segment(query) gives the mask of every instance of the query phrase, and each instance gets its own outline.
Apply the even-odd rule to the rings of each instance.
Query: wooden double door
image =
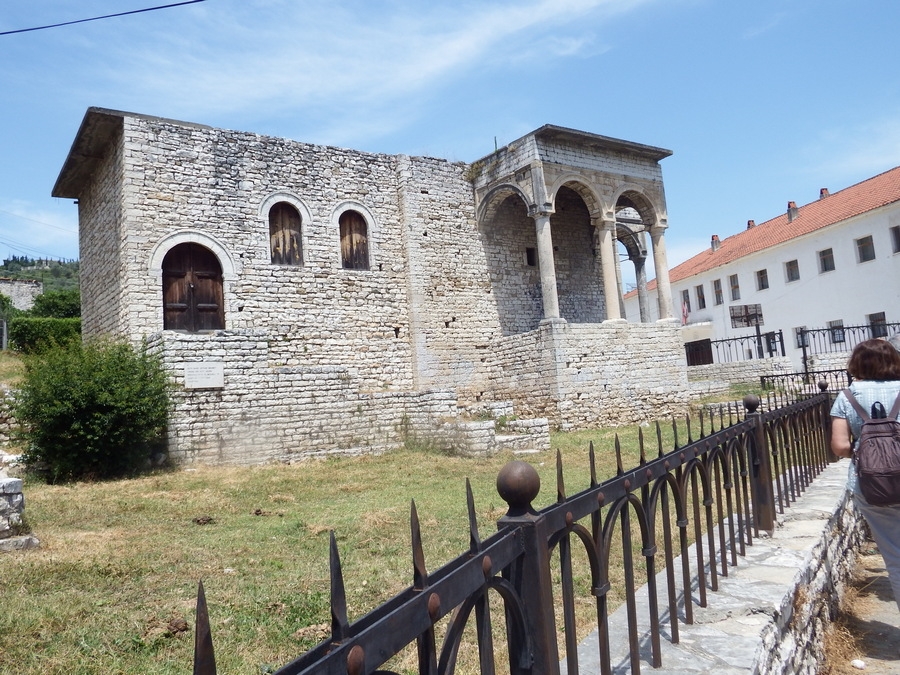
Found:
[[[172,248],[163,259],[163,289],[164,329],[194,332],[225,329],[224,312],[222,269],[215,253],[197,243],[185,243]]]

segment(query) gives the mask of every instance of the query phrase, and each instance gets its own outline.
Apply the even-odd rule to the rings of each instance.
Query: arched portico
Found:
[[[672,154],[667,150],[547,125],[474,164],[472,169],[479,225],[484,233],[496,226],[499,209],[514,194],[535,226],[535,258],[540,272],[541,320],[553,320],[583,317],[581,321],[618,320],[623,317],[622,286],[617,268],[616,241],[623,241],[635,268],[640,293],[646,294],[644,233],[650,233],[656,275],[660,292],[660,317],[671,316],[671,301],[665,252],[666,209],[659,160]],[[599,289],[596,296],[583,301],[597,304],[599,314],[566,307],[566,289],[576,286],[571,279],[571,261],[561,255],[565,242],[556,239],[563,230],[554,226],[563,220],[559,211],[560,194],[570,199],[572,192],[579,197],[589,224],[588,244],[596,279],[590,281]],[[627,208],[638,215],[636,224],[620,223],[617,214]],[[581,229],[569,224],[566,236],[581,237]],[[642,311],[642,321],[649,313]]]

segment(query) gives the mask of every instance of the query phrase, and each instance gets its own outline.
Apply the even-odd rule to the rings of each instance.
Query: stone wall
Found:
[[[38,540],[30,534],[30,530],[24,519],[24,497],[22,491],[22,480],[17,478],[9,478],[0,470],[0,552],[33,548],[39,544]]]
[[[827,353],[811,355],[809,358],[809,370],[811,371],[842,370],[846,369],[851,353],[849,350],[843,352]]]
[[[601,324],[578,324],[559,322],[544,322],[537,331],[504,338],[494,356],[498,372],[495,396],[513,400],[518,412],[535,417],[547,417],[559,428],[566,429],[616,425],[661,419],[685,412],[689,402],[685,360],[677,325],[667,322],[652,324],[633,324],[622,321],[608,321]]]
[[[42,282],[34,280],[14,279],[0,278],[0,294],[7,296],[12,302],[13,307],[22,310],[30,310],[34,305],[35,298],[43,293],[43,286]]]
[[[793,372],[793,365],[789,357],[775,357],[771,358],[757,359],[742,361],[692,366],[688,367],[688,379],[693,382],[707,380],[721,381],[731,383],[745,383],[749,382],[758,383],[761,376],[788,374]]]
[[[383,451],[400,445],[409,435],[440,435],[441,424],[458,418],[455,394],[451,391],[394,392],[361,390],[363,381],[351,368],[333,365],[280,365],[272,358],[263,330],[248,330],[202,334],[161,333],[152,337],[148,347],[159,351],[176,384],[168,432],[170,454],[174,460],[214,463],[256,463],[337,454],[349,455]],[[185,365],[222,363],[224,379],[222,387],[186,388]]]

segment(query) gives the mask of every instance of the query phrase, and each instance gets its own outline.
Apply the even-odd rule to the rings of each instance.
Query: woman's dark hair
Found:
[[[900,380],[900,353],[888,341],[877,339],[871,339],[860,343],[854,348],[848,363],[847,370],[854,379],[874,381]]]

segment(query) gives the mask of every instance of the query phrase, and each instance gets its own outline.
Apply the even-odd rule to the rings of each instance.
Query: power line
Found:
[[[83,19],[29,28],[0,32],[0,36],[46,29],[111,18],[163,9],[203,2],[206,0],[184,0],[186,1],[166,5],[147,8]]]
[[[0,209],[0,214],[6,214],[15,218],[35,223],[47,227],[56,229],[70,233],[76,233],[78,228],[74,229],[62,227],[27,217],[20,214],[7,211]]]

